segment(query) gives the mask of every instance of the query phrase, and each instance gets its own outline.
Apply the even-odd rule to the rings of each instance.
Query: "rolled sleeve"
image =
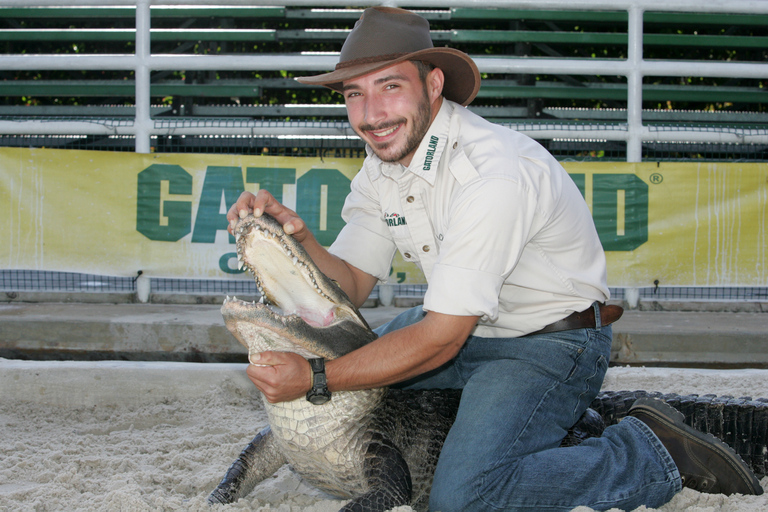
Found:
[[[477,270],[461,268],[438,264],[433,269],[432,278],[424,299],[424,309],[450,315],[485,317],[485,320],[493,321],[498,317],[499,295],[504,280],[502,276]]]

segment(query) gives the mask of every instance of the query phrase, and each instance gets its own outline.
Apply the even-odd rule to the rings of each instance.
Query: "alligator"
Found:
[[[354,392],[335,392],[329,402],[317,406],[303,399],[274,404],[264,400],[269,425],[248,444],[207,499],[211,504],[235,502],[286,464],[316,488],[348,501],[340,511],[372,512],[409,504],[416,511],[426,510],[435,466],[443,443],[454,420],[462,391],[458,390],[409,390],[381,388]],[[254,275],[261,301],[248,302],[227,297],[221,309],[227,327],[239,342],[248,348],[249,357],[266,350],[295,352],[307,358],[322,357],[330,360],[345,354],[377,338],[361,314],[338,286],[318,269],[302,246],[267,214],[257,217],[248,214],[234,228],[239,265]],[[565,437],[561,446],[573,446],[592,436],[600,436],[605,427],[622,420],[635,400],[645,396],[660,398],[685,414],[687,423],[728,443],[751,467],[758,477],[767,474],[768,400],[760,399],[652,393],[641,391],[603,392],[592,402],[591,407]]]

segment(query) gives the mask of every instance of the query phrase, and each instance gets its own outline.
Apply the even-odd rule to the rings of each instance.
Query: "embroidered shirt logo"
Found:
[[[406,221],[405,217],[400,215],[401,214],[393,213],[394,214],[385,213],[384,219],[387,225],[391,227],[401,226],[402,225],[406,225]]]
[[[428,144],[428,148],[424,162],[423,167],[423,171],[430,171],[431,167],[434,157],[439,139],[435,135],[431,136]]]

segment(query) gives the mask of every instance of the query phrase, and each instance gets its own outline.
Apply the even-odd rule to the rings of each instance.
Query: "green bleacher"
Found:
[[[257,54],[298,55],[301,51],[337,52],[362,9],[310,9],[305,7],[195,6],[151,6],[151,53],[167,55],[252,55]],[[476,57],[523,59],[530,57],[624,62],[628,54],[627,15],[625,11],[565,11],[465,8],[417,11],[431,21],[434,44],[454,46]],[[295,82],[291,77],[315,72],[239,71],[179,71],[152,71],[153,115],[176,116],[243,117],[282,120],[298,118],[344,120],[344,108],[327,108],[327,103],[341,103],[340,96]],[[627,107],[627,82],[624,76],[563,75],[487,74],[472,107],[484,116],[498,120],[618,122],[616,112]],[[135,8],[122,7],[24,7],[0,8],[0,45],[3,54],[108,54],[131,55],[135,50]],[[99,72],[75,70],[0,71],[0,116],[133,116],[133,71],[107,70]],[[768,56],[768,15],[644,13],[644,58],[709,62],[714,61],[764,62]],[[682,77],[645,77],[643,85],[643,108],[656,118],[676,121],[672,112],[685,112],[685,122],[765,127],[768,122],[768,80],[735,77],[710,78]]]

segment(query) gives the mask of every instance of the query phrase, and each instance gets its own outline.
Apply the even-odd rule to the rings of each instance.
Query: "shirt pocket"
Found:
[[[382,217],[388,228],[392,239],[403,257],[407,261],[418,262],[418,256],[414,249],[414,246],[410,230],[408,226],[408,220],[398,201],[388,204],[390,205],[382,210]]]

